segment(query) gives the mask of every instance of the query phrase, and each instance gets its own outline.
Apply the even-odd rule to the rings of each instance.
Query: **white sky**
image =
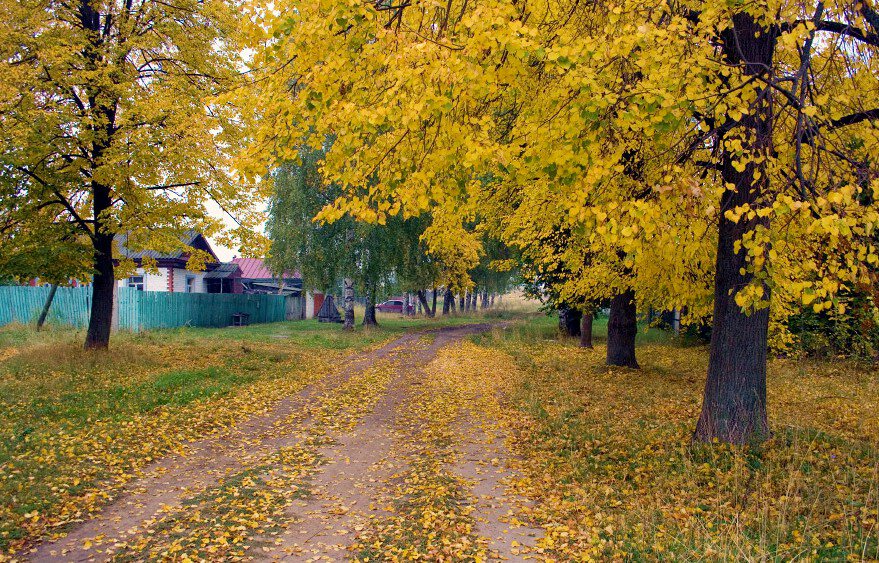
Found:
[[[222,245],[209,237],[208,240],[215,253],[222,262],[230,262],[234,257],[242,255],[237,249],[233,249]]]
[[[207,237],[208,241],[218,258],[223,262],[229,262],[235,257],[243,255],[241,251],[238,247],[233,248],[222,245],[213,237]],[[209,200],[206,203],[207,212],[213,217],[219,219],[223,222],[224,226],[231,229],[236,226],[235,222],[214,202]],[[260,208],[266,209],[266,201],[258,204]],[[266,225],[264,221],[259,227],[264,233]]]

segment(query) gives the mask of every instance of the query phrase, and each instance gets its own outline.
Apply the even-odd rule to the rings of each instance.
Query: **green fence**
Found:
[[[302,309],[301,298],[270,295],[147,292],[128,288],[119,288],[117,295],[115,310],[115,323],[118,328],[133,331],[184,326],[215,327],[229,326],[233,315],[237,313],[249,314],[249,323],[267,323],[300,318]],[[0,286],[0,326],[14,322],[27,323],[35,322],[44,304],[50,287]],[[91,297],[91,287],[59,287],[51,307],[47,322],[78,327],[87,326]]]
[[[44,305],[50,290],[49,286],[34,287],[26,286],[0,286],[0,326],[15,322],[24,323],[35,323]],[[83,327],[87,326],[92,295],[91,288],[79,287],[59,287],[54,298],[47,321],[49,323]]]

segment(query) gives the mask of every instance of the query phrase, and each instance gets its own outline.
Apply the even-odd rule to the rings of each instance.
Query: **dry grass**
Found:
[[[517,446],[530,478],[523,488],[538,501],[537,519],[550,530],[545,547],[563,559],[700,560],[874,560],[879,558],[879,375],[874,367],[845,362],[774,360],[769,367],[769,402],[774,438],[758,448],[692,446],[689,439],[699,411],[708,351],[700,347],[682,348],[670,343],[652,342],[639,346],[640,371],[605,368],[603,346],[590,351],[577,348],[573,342],[552,341],[549,323],[542,320],[542,327],[498,334],[486,343],[506,356],[517,381],[511,400],[519,410]]]

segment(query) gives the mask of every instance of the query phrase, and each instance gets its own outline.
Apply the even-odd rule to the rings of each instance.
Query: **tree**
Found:
[[[442,261],[428,252],[424,237],[426,230],[431,227],[432,217],[428,214],[421,215],[405,219],[399,226],[398,234],[394,238],[400,246],[397,256],[398,260],[396,267],[396,281],[399,287],[405,291],[415,293],[417,301],[429,317],[436,316],[435,301],[433,309],[428,303],[425,288],[434,288],[444,284],[443,278],[449,276]]]
[[[447,235],[432,231],[426,241],[432,253],[476,245],[457,262],[476,266],[480,250],[475,221],[503,225],[501,241],[527,253],[540,270],[566,272],[557,287],[560,298],[618,298],[618,309],[630,318],[638,306],[687,309],[693,321],[713,317],[712,343],[705,397],[694,439],[741,443],[766,438],[766,349],[770,316],[786,314],[776,303],[799,302],[816,310],[845,307],[843,288],[874,283],[879,256],[873,236],[879,222],[877,169],[870,155],[877,154],[879,18],[871,2],[826,4],[822,2],[722,4],[701,1],[650,6],[634,0],[586,3],[565,0],[543,3],[454,1],[440,9],[426,3],[373,4],[332,1],[315,5],[289,0],[279,15],[261,23],[279,40],[260,58],[274,73],[258,84],[268,114],[297,116],[297,126],[340,135],[326,160],[325,174],[350,189],[322,214],[330,219],[345,212],[365,221],[426,212]],[[284,154],[287,137],[263,127],[261,152]],[[570,242],[556,248],[539,243],[559,228],[570,232]],[[292,77],[299,77],[297,96],[281,96]],[[630,323],[620,323],[620,334],[631,340]],[[634,364],[634,355],[625,353],[621,361]],[[379,179],[364,190],[364,178]]]
[[[268,264],[277,272],[299,270],[306,286],[326,292],[336,288],[339,280],[343,281],[343,308],[345,312],[345,328],[354,328],[353,306],[355,286],[367,297],[366,311],[363,320],[363,325],[377,325],[375,306],[379,289],[390,285],[400,268],[401,245],[411,234],[404,219],[394,217],[382,225],[367,224],[345,217],[331,223],[314,220],[315,216],[342,193],[338,186],[324,181],[319,169],[326,148],[310,149],[305,145],[300,145],[298,161],[286,163],[273,173],[274,194],[270,201],[267,229],[272,244],[268,254]]]
[[[53,301],[58,288],[58,284],[51,284],[49,295],[47,297],[36,324],[36,329],[39,331],[43,326],[50,310],[51,305]]]
[[[581,320],[581,335],[580,346],[589,349],[593,348],[593,325],[594,313],[591,309],[587,311],[583,312]]]
[[[256,189],[230,179],[228,155],[238,150],[241,136],[233,107],[217,99],[238,85],[240,57],[235,43],[238,11],[231,2],[188,0],[172,3],[137,1],[101,3],[79,0],[71,3],[44,1],[37,4],[2,0],[0,31],[0,147],[0,203],[4,219],[0,254],[17,253],[24,247],[17,232],[52,234],[41,242],[55,255],[81,257],[86,249],[90,256],[85,263],[94,290],[85,347],[107,348],[109,341],[115,280],[114,236],[125,231],[129,244],[162,251],[180,247],[179,234],[192,226],[210,234],[219,231],[222,222],[210,215],[207,202],[212,202],[239,221],[236,235],[246,237],[257,217],[249,210]]]
[[[353,277],[354,264],[353,253],[354,224],[350,221],[338,221],[330,225],[313,221],[315,214],[338,195],[334,186],[325,183],[317,168],[324,151],[302,149],[296,162],[285,163],[274,171],[272,181],[274,193],[270,200],[267,232],[272,244],[267,255],[267,262],[271,269],[277,273],[288,271],[299,271],[305,287],[331,293],[342,278]],[[350,284],[353,290],[353,278]]]
[[[344,328],[347,330],[353,330],[355,322],[353,309],[354,301],[354,281],[350,278],[346,277],[343,281],[344,304],[343,308],[344,312]]]

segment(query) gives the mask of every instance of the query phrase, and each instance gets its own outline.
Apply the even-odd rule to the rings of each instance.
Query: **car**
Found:
[[[383,313],[392,313],[403,314],[404,301],[401,299],[393,298],[376,305],[376,310]],[[409,308],[409,313],[412,314],[415,308],[413,304],[410,303]]]

